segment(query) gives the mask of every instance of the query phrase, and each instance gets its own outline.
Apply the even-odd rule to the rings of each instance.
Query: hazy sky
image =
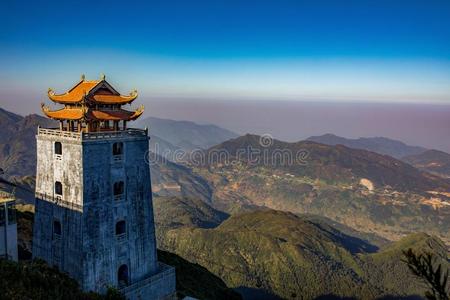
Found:
[[[151,114],[162,118],[194,120],[201,123],[212,123],[232,130],[239,134],[251,133],[262,134],[270,134],[275,138],[287,141],[298,141],[313,135],[319,135],[330,133],[350,138],[381,136],[399,140],[411,145],[415,145],[442,150],[450,153],[450,105],[398,103],[366,103],[303,101],[263,101],[259,100],[235,101],[220,100],[216,101],[205,101],[192,99],[177,100],[164,98],[151,100]]]
[[[84,73],[90,78],[98,78],[101,71],[124,93],[136,87],[147,98],[162,96],[213,99],[287,99],[297,101],[315,99],[342,101],[450,103],[450,1],[378,0],[332,1],[92,1],[88,2],[68,1],[31,1],[25,4],[20,1],[3,2],[0,11],[0,96],[3,106],[19,111],[30,112],[29,104],[35,105],[44,100],[47,88],[52,87],[59,93],[68,88]]]
[[[450,0],[416,0],[274,1],[98,1],[87,2],[75,1],[5,1],[0,8],[0,107],[22,114],[39,112],[39,103],[47,101],[46,91],[51,86],[58,94],[71,87],[83,73],[91,80],[105,73],[108,81],[125,94],[136,87],[140,93],[139,102],[146,105],[146,116],[150,115],[218,124],[238,132],[272,133],[278,138],[296,140],[315,134],[330,132],[350,137],[367,136],[387,136],[411,143],[450,151]]]

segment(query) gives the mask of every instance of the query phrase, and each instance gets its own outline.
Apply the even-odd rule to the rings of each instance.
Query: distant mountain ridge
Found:
[[[0,108],[0,166],[8,177],[18,177],[30,175],[34,175],[36,164],[36,143],[35,136],[37,132],[37,126],[48,127],[53,127],[57,125],[56,122],[35,114],[29,115],[25,117],[20,116],[7,111]]]
[[[400,141],[382,137],[361,137],[357,139],[350,139],[331,134],[326,134],[319,136],[312,136],[307,139],[308,141],[312,141],[328,145],[343,145],[351,148],[367,150],[381,154],[388,155],[398,159],[411,155],[416,155],[426,151],[428,149],[421,147],[408,145]]]
[[[34,114],[23,117],[0,108],[0,166],[5,172],[8,177],[18,177],[34,175],[36,166],[36,142],[35,137],[37,130],[37,126],[46,127],[57,127],[58,123],[56,121]],[[194,149],[205,149],[229,139],[239,136],[237,134],[214,125],[200,125],[193,122],[185,121],[179,121],[150,117],[135,123],[131,123],[129,127],[148,127],[150,138],[150,150],[164,157],[172,158],[175,151],[179,150],[190,151]]]
[[[150,135],[155,136],[168,142],[174,146],[184,150],[205,149],[229,139],[237,137],[238,134],[223,128],[211,124],[205,125],[198,124],[190,121],[178,121],[153,117],[149,117],[137,122],[136,126],[141,128],[148,127]]]
[[[450,178],[450,154],[442,151],[434,150],[428,150],[419,154],[406,156],[402,160],[409,163],[417,168],[445,177]]]
[[[315,179],[322,179],[333,181],[351,182],[355,178],[368,178],[379,186],[388,186],[401,191],[415,190],[420,191],[430,190],[441,187],[450,188],[450,183],[436,176],[420,171],[408,164],[392,157],[361,149],[357,149],[341,145],[327,145],[308,140],[290,143],[272,139],[272,144],[268,147],[260,145],[261,136],[249,134],[247,135],[226,141],[207,150],[208,153],[224,150],[231,155],[231,159],[236,159],[236,155],[241,154],[240,151],[250,149],[257,149],[261,153],[267,152],[268,160],[264,163],[269,167],[282,169],[297,175],[310,176]],[[280,149],[287,150],[294,154],[304,150],[308,153],[303,166],[296,162],[292,164],[279,164],[271,159],[277,156],[272,154]]]

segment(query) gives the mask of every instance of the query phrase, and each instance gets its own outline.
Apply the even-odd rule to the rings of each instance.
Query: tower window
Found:
[[[114,189],[113,194],[114,192],[114,196],[118,196],[123,194],[124,192],[124,182],[122,181],[118,181],[120,182],[115,182],[114,185]]]
[[[127,265],[123,264],[125,265],[121,265],[118,270],[118,285],[121,287],[126,286],[129,284],[128,275],[128,269]]]
[[[60,195],[62,195],[63,194],[62,183],[58,181],[56,181],[55,184],[55,194]]]
[[[115,230],[115,234],[118,235],[122,235],[126,233],[126,222],[123,220],[116,222]]]
[[[123,143],[121,142],[117,142],[113,144],[113,153],[114,157],[116,155],[122,155],[123,153]]]
[[[62,155],[62,144],[59,142],[55,142],[54,145],[54,153],[58,155]]]
[[[60,236],[62,231],[61,227],[61,223],[57,220],[56,219],[53,223],[53,231],[54,235],[56,235]]]

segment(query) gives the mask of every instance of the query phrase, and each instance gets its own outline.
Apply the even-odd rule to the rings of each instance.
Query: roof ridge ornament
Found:
[[[45,105],[45,103],[41,103],[41,108],[44,113],[48,112],[49,110],[49,106]]]
[[[107,80],[106,79],[106,77],[104,73],[101,73],[100,75],[100,79],[103,81]]]

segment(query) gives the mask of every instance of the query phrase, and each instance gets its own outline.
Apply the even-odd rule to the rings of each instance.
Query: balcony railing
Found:
[[[115,138],[120,137],[141,136],[147,136],[147,131],[143,129],[138,129],[131,128],[121,131],[109,131],[82,133],[82,138],[85,139],[89,140]]]
[[[62,131],[64,130],[46,128],[42,128],[38,127],[38,135],[46,135],[59,137],[73,139],[79,139],[81,138],[81,134],[80,132]]]
[[[73,139],[80,140],[95,140],[104,139],[117,138],[124,137],[147,136],[148,132],[147,130],[134,128],[129,128],[125,130],[119,131],[112,131],[90,132],[76,132],[60,130],[59,128],[42,128],[38,127],[38,135],[44,135],[53,136],[61,138]]]

